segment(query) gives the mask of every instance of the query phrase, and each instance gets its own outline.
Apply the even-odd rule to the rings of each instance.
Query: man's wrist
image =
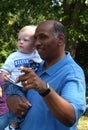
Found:
[[[47,83],[46,84],[46,89],[47,87],[46,91],[42,92],[43,93],[38,93],[43,97],[44,97],[50,93],[51,89],[50,85]]]

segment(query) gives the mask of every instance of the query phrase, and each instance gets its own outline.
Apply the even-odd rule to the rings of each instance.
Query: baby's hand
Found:
[[[2,89],[0,85],[0,97],[2,97]]]
[[[10,81],[9,80],[10,76],[8,73],[4,72],[2,72],[2,78],[4,82]]]

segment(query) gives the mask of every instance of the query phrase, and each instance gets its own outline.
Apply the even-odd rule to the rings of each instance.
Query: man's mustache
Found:
[[[36,46],[37,51],[39,49],[45,50],[44,46],[40,45]]]

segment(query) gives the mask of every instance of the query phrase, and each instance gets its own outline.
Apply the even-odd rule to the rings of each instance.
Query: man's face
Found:
[[[50,61],[57,56],[57,52],[58,48],[57,43],[58,42],[57,38],[54,37],[53,33],[52,26],[48,24],[43,24],[41,25],[37,28],[37,29],[35,33],[35,45],[42,59],[47,60],[48,58],[48,62],[50,59]]]

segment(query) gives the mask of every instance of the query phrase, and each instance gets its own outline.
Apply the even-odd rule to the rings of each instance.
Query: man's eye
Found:
[[[47,38],[47,36],[45,35],[40,35],[39,38],[41,40],[43,40]]]

